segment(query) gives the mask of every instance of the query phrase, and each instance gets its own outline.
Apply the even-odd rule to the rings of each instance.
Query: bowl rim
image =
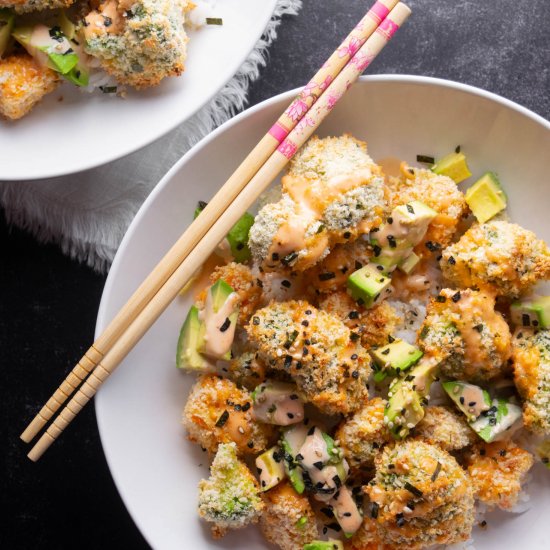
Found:
[[[139,209],[129,226],[123,238],[113,261],[103,290],[96,320],[96,325],[94,333],[95,339],[99,335],[99,331],[104,329],[107,324],[106,313],[106,302],[105,297],[110,294],[121,259],[136,228],[150,205],[185,164],[218,137],[222,133],[240,123],[243,119],[253,116],[259,111],[283,100],[290,100],[300,92],[301,86],[273,96],[240,113],[224,123],[197,143],[176,162],[159,181]],[[532,120],[550,133],[550,121],[513,101],[491,92],[466,84],[440,78],[400,74],[380,74],[360,77],[359,83],[363,84],[371,82],[393,82],[403,84],[413,84],[446,88],[487,99],[512,110]],[[136,522],[130,510],[129,498],[115,476],[112,469],[112,458],[105,445],[104,436],[105,427],[101,415],[101,391],[95,401],[95,414],[103,452],[112,478],[116,488],[132,520],[149,545],[153,545]]]

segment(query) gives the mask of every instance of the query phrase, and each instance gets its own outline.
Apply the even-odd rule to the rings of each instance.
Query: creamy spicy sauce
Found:
[[[313,434],[306,437],[305,441],[301,447],[299,453],[302,457],[301,462],[306,469],[311,470],[315,470],[319,471],[318,468],[313,464],[320,462],[326,463],[331,458],[327,451],[327,446],[325,441],[319,428],[315,428]]]
[[[71,48],[71,45],[65,37],[60,40],[53,39],[50,33],[50,29],[44,25],[35,25],[32,32],[29,43],[26,48],[30,55],[34,57],[38,62],[41,65],[45,67],[48,66],[48,53],[42,51],[42,48],[47,48],[49,53],[63,54],[64,53]]]
[[[119,34],[123,29],[125,24],[125,20],[122,13],[125,9],[122,4],[117,4],[116,0],[109,0],[101,5],[99,11],[91,11],[85,18],[84,36],[87,40],[92,38],[98,34],[108,33]]]
[[[378,160],[377,163],[382,169],[383,173],[387,176],[392,177],[399,177],[401,174],[401,160],[395,157],[385,157]]]
[[[330,502],[333,507],[334,512],[344,533],[355,533],[360,527],[363,521],[363,518],[356,505],[351,492],[346,486],[342,486],[338,492]]]
[[[482,388],[472,385],[463,386],[461,395],[464,399],[464,405],[467,406],[468,413],[477,418],[481,413],[489,409],[491,405],[486,403],[484,397]]]
[[[258,420],[282,426],[294,424],[302,421],[304,417],[304,409],[303,404],[296,393],[293,385],[281,383],[274,383],[272,387],[263,385],[259,390],[253,406],[253,414]]]
[[[220,330],[227,325],[227,321],[234,312],[239,300],[238,294],[234,292],[229,295],[222,306],[216,312],[214,307],[211,293],[208,291],[204,310],[199,311],[199,319],[204,323],[205,329],[204,337],[205,345],[205,354],[215,357],[221,357],[225,354],[230,351],[232,343],[234,339],[236,323],[231,321],[225,330]]]

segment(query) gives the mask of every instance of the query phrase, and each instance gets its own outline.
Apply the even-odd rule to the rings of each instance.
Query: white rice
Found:
[[[400,300],[388,300],[388,302],[395,310],[401,321],[396,328],[395,337],[399,338],[411,344],[416,344],[417,334],[426,316],[426,303],[414,297],[408,303]]]

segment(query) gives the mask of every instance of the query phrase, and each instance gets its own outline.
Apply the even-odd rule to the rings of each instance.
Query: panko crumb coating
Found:
[[[384,301],[367,310],[361,306],[345,291],[338,291],[331,294],[323,295],[319,302],[319,309],[338,317],[349,329],[360,336],[362,346],[368,349],[375,346],[383,346],[389,342],[389,338],[395,331],[400,319],[394,308],[388,303]]]
[[[443,249],[451,243],[456,232],[459,223],[467,211],[468,207],[463,194],[452,179],[446,176],[436,174],[430,170],[414,168],[412,173],[404,166],[403,176],[399,178],[390,178],[389,186],[392,192],[391,200],[394,207],[414,201],[420,201],[430,207],[437,212],[437,216],[431,221],[424,239],[415,249],[416,253],[423,256],[431,255],[431,250],[425,245],[431,243],[430,248]]]
[[[370,515],[376,518],[383,542],[394,548],[413,550],[424,548],[437,544],[451,544],[467,540],[470,536],[474,518],[474,503],[473,488],[468,477],[453,457],[439,447],[419,440],[407,440],[387,447],[375,459],[376,473],[375,478],[364,488],[371,501]]]
[[[358,531],[351,538],[344,541],[344,550],[392,550],[393,547],[387,545],[382,541],[379,527],[376,520],[367,515],[364,519],[362,524]]]
[[[232,262],[226,265],[216,267],[210,276],[211,285],[221,279],[231,286],[237,294],[239,298],[239,316],[238,323],[242,325],[246,324],[252,314],[258,307],[262,298],[262,290],[258,283],[258,279],[253,274],[248,266],[238,263]],[[208,288],[201,291],[197,297],[197,303],[199,308],[204,307]]]
[[[259,484],[246,465],[237,456],[237,449],[235,443],[220,444],[211,466],[209,479],[200,481],[198,511],[200,517],[213,524],[211,529],[214,538],[222,538],[229,529],[239,529],[253,523],[257,523],[264,507],[260,494]]]
[[[348,135],[320,139],[314,136],[295,156],[288,172],[282,179],[283,196],[279,202],[266,205],[260,210],[250,231],[249,242],[253,258],[267,269],[290,268],[297,271],[304,271],[323,259],[331,248],[338,243],[351,242],[361,235],[380,225],[388,209],[385,184],[380,170],[367,153],[365,144]]]
[[[517,389],[524,401],[523,406],[523,418],[524,424],[527,429],[540,435],[550,435],[550,330],[538,330],[518,328],[514,334],[513,345],[513,356],[514,379]]]
[[[511,336],[509,328],[501,314],[495,311],[495,297],[487,292],[468,289],[460,291],[448,289],[443,289],[438,296],[430,300],[427,310],[427,315],[419,334],[419,343],[425,353],[429,355],[442,358],[439,368],[442,375],[450,378],[477,382],[484,381],[501,375],[511,354]]]
[[[504,510],[510,510],[517,504],[521,490],[521,486],[525,476],[534,463],[534,458],[529,452],[519,447],[511,441],[499,441],[490,443],[480,442],[471,449],[466,458],[467,470],[475,490],[475,496],[482,502],[490,507],[498,507]]]
[[[377,397],[370,400],[351,416],[343,421],[338,427],[335,434],[335,440],[339,441],[340,446],[349,465],[352,470],[373,468],[375,459],[385,444],[393,440],[384,422],[384,413],[386,401]]]
[[[307,270],[304,274],[311,286],[317,294],[327,294],[340,289],[345,289],[348,277],[355,271],[359,269],[368,263],[373,254],[372,248],[368,242],[362,239],[359,239],[351,243],[341,244],[334,247],[327,256],[311,269]]]
[[[318,310],[305,301],[290,301],[280,303],[274,302],[256,312],[246,329],[251,343],[257,348],[260,358],[264,360],[267,366],[290,374],[303,394],[304,398],[328,414],[346,414],[358,409],[368,396],[367,382],[371,372],[370,359],[366,351],[357,343],[352,341],[350,330],[336,317],[325,312]]]
[[[225,374],[235,382],[240,387],[244,387],[252,391],[260,384],[266,380],[266,369],[264,363],[258,357],[256,352],[246,352],[231,360],[225,369]]]
[[[283,482],[263,494],[265,508],[260,519],[260,528],[265,538],[283,550],[302,550],[304,545],[318,538],[316,519],[308,499],[305,495],[299,495],[288,482]]]
[[[0,3],[0,8],[9,8],[14,9],[16,13],[23,13],[54,9],[62,9],[71,6],[74,2],[74,0],[2,0]]]
[[[188,38],[184,30],[185,12],[188,7],[188,0],[138,0],[134,2],[130,0],[108,0],[100,5],[97,11],[92,11],[86,16],[83,31],[86,52],[99,60],[104,70],[116,78],[119,83],[130,85],[138,89],[157,85],[165,77],[179,75],[183,72]],[[105,16],[110,22],[108,26],[104,25]]]
[[[271,426],[257,422],[252,413],[252,399],[250,393],[245,389],[239,389],[235,383],[230,380],[214,375],[205,375],[198,379],[191,391],[184,409],[182,422],[188,433],[189,440],[197,443],[213,454],[221,443],[235,442],[240,454],[255,454],[261,452],[267,447],[273,432]]]
[[[454,244],[444,250],[440,263],[443,274],[447,279],[462,288],[471,287],[487,288],[500,296],[515,298],[529,291],[538,281],[550,278],[550,252],[544,241],[538,239],[534,233],[515,224],[504,221],[494,221],[483,224],[475,224]]]
[[[24,116],[47,94],[55,90],[61,82],[57,73],[50,69],[40,65],[29,55],[25,53],[12,55],[0,59],[0,115],[8,119],[15,120]]]
[[[447,452],[460,450],[478,441],[478,437],[463,418],[447,407],[437,406],[430,406],[425,408],[425,414],[422,420],[415,427],[410,435],[419,438],[433,445],[437,445]]]

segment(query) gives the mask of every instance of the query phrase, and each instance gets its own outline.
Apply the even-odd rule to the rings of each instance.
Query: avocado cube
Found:
[[[305,489],[305,485],[301,468],[296,458],[307,436],[308,428],[302,423],[286,429],[283,431],[280,444],[284,452],[284,465],[286,474],[295,490],[301,495]]]
[[[204,310],[202,314],[198,347],[199,352],[217,359],[227,360],[231,359],[231,347],[233,340],[238,317],[238,307],[234,301],[227,302],[234,293],[233,288],[222,279],[218,279],[209,289]],[[224,311],[224,319],[219,319],[219,312]],[[223,340],[222,334],[228,336]],[[220,347],[220,343],[228,344]]]
[[[408,275],[413,271],[420,261],[420,257],[413,252],[411,252],[406,258],[402,260],[398,267],[403,272]]]
[[[283,451],[278,446],[274,446],[257,457],[255,461],[260,480],[261,491],[264,492],[272,488],[285,478],[284,455]]]
[[[208,363],[204,357],[198,352],[198,346],[200,334],[200,329],[199,310],[194,304],[189,311],[181,329],[177,345],[176,364],[177,368],[188,371],[202,371],[208,368]]]
[[[14,14],[10,11],[6,9],[0,9],[0,58],[3,56],[7,49],[10,39],[14,25],[15,18]]]
[[[542,463],[550,470],[550,439],[547,439],[540,444],[536,449],[537,453],[540,458]]]
[[[448,381],[442,383],[442,387],[457,406],[466,416],[470,422],[474,421],[484,412],[490,409],[492,405],[491,397],[487,391],[475,385],[459,381]]]
[[[329,539],[328,541],[313,541],[304,545],[302,550],[344,550],[344,546],[342,541],[333,539]]]
[[[276,381],[267,381],[257,386],[252,395],[253,399],[253,413],[256,419],[262,422],[281,426],[285,426],[302,422],[304,418],[304,405],[297,393],[296,386],[288,383]]]
[[[346,538],[350,538],[359,529],[363,522],[363,516],[353,496],[352,491],[344,484],[328,503],[332,509],[335,517],[343,532]]]
[[[475,183],[466,191],[465,200],[479,223],[484,223],[506,208],[507,204],[507,198],[496,175],[491,172],[487,172]]]
[[[369,308],[386,297],[391,293],[390,284],[391,286],[391,279],[383,274],[374,264],[369,264],[356,271],[349,276],[347,282],[348,291],[355,300],[365,307]]]
[[[522,426],[522,408],[503,399],[494,399],[490,408],[482,413],[474,422],[470,422],[471,428],[487,443],[507,438]]]
[[[550,296],[544,296],[522,300],[512,304],[510,310],[512,322],[518,326],[541,328],[545,329],[550,328]]]
[[[380,369],[388,371],[397,374],[410,368],[419,361],[423,354],[421,350],[400,339],[396,339],[391,343],[372,351],[371,354],[374,360]]]
[[[455,152],[447,155],[437,161],[432,168],[432,171],[437,174],[447,176],[454,180],[457,184],[468,178],[472,175],[468,167],[465,155],[461,152]]]
[[[70,40],[74,39],[76,34],[76,27],[74,23],[69,19],[64,9],[59,11],[58,18],[58,24],[61,30],[66,37]]]

